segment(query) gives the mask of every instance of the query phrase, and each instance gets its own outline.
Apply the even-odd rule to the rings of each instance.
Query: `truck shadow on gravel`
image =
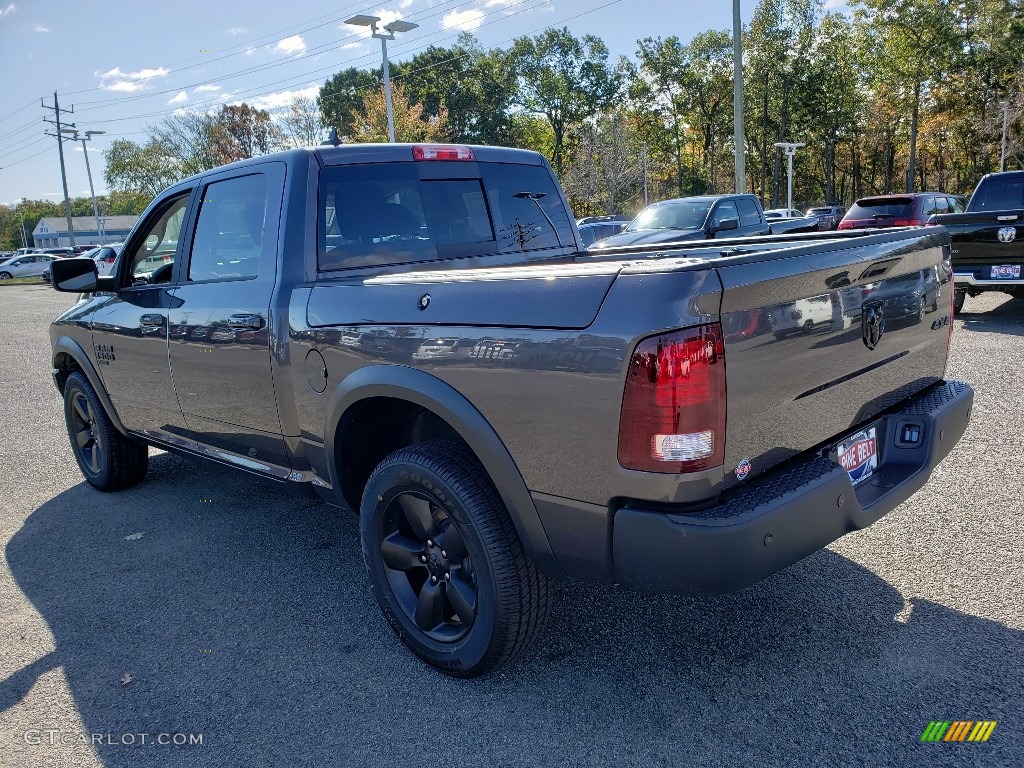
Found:
[[[553,622],[542,642],[527,659],[488,679],[453,681],[421,665],[391,636],[368,591],[355,518],[311,500],[165,454],[152,458],[149,480],[135,489],[106,496],[81,483],[37,508],[5,549],[14,579],[51,628],[57,649],[0,682],[0,712],[24,699],[40,674],[61,666],[88,734],[202,734],[202,746],[96,746],[104,766],[420,765],[511,766],[823,764],[828,760],[876,765],[1009,764],[1024,751],[1024,733],[1019,716],[1024,633],[919,598],[906,605],[898,591],[870,571],[830,550],[819,553],[759,585],[718,599],[653,596],[585,584],[560,584]],[[934,719],[993,719],[1002,721],[987,745],[919,744],[920,733]],[[14,735],[23,764],[59,759],[60,746],[27,746]]]
[[[981,332],[1016,335],[1020,336],[1024,335],[1024,298],[1012,297],[992,309],[974,312],[971,309],[972,300],[968,299],[962,312],[956,315],[956,320],[962,322],[964,330],[970,332]]]

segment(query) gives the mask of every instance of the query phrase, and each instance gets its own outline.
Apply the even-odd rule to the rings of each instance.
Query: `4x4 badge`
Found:
[[[862,308],[862,340],[866,347],[873,350],[878,344],[884,332],[884,313],[881,305],[877,304],[873,305],[867,305]]]

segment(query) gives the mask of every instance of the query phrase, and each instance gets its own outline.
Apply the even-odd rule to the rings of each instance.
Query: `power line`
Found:
[[[216,77],[201,80],[160,90],[129,96],[82,102],[76,104],[80,112],[89,111],[116,104],[120,104],[145,99],[233,79],[238,77],[287,65],[297,61],[298,57],[290,57],[282,61],[268,62]],[[337,47],[341,42],[362,36],[359,32],[353,32],[342,37],[302,51],[304,56]],[[456,5],[446,8],[443,5],[431,13],[423,15],[414,15],[410,17],[421,21],[472,3],[477,0],[463,0]],[[208,61],[210,63],[224,59],[238,54],[233,54]],[[320,26],[334,23],[335,19]],[[288,38],[280,38],[279,42]]]
[[[29,143],[19,147],[12,147],[0,155],[0,157],[5,157],[9,155],[14,154],[45,140],[42,136],[30,137],[21,141],[28,141]]]
[[[376,52],[371,51],[364,54],[297,75],[290,76],[282,79],[236,92],[232,97],[247,93],[246,98],[254,98],[272,94],[275,90],[261,90],[275,85],[292,84],[306,80],[314,75],[328,71],[339,72],[339,66],[351,65],[358,61],[376,56]],[[486,16],[503,15],[479,26],[486,26],[547,4],[547,0],[539,0],[533,5],[510,14],[506,12],[508,8],[527,4],[535,0],[519,0],[514,3],[483,15]],[[435,40],[416,46],[405,45],[397,54],[407,54],[425,49],[438,42],[457,37],[462,30],[452,33],[447,30],[441,30],[414,39],[420,41],[440,35],[445,35],[439,40]],[[83,121],[82,125],[89,125],[157,117],[174,113],[184,107],[175,107],[146,113],[123,117],[91,121]],[[219,97],[212,98],[190,105],[189,110],[196,111],[225,102]],[[562,20],[556,23],[563,23],[612,5],[622,0],[612,0],[612,2]],[[431,17],[450,9],[441,8],[437,12],[416,18],[420,20]],[[147,94],[153,96],[180,90],[179,88],[172,88],[164,91]],[[330,43],[334,45],[349,37],[358,36],[358,33]],[[237,76],[237,74],[215,79],[221,81]],[[469,4],[475,0],[467,0],[453,7]],[[265,69],[288,62],[279,62],[262,68]],[[539,31],[550,28],[553,24],[534,31]],[[504,42],[515,38],[507,38]]]
[[[3,122],[18,114],[23,111],[32,107],[36,104],[34,99],[24,106],[14,111],[1,118],[0,117],[0,122]]]
[[[51,145],[41,151],[34,154],[7,164],[3,167],[6,169],[27,161],[34,158],[51,151],[55,148]]]
[[[169,67],[175,67],[199,63],[212,63],[243,54],[255,45],[268,45],[285,40],[289,37],[316,29],[338,21],[352,8],[363,5],[363,1],[346,6],[344,14],[336,10],[277,30],[273,32],[228,47],[227,51],[236,48],[241,50],[212,59],[204,56],[193,57],[172,63]],[[64,92],[66,96],[102,90],[102,86],[92,86]],[[296,30],[297,27],[322,19],[328,16],[334,17],[330,21],[310,27]],[[281,34],[288,30],[290,34],[274,39],[274,35]],[[168,74],[178,71],[173,69]],[[267,40],[267,42],[257,42]]]
[[[14,129],[5,134],[0,135],[0,142],[12,136],[25,131],[31,128],[39,128],[39,120],[34,119],[16,129]]]

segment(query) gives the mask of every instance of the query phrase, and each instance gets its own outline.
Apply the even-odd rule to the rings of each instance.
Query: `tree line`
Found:
[[[846,203],[868,194],[923,190],[968,194],[982,174],[998,169],[1005,111],[1007,168],[1024,168],[1024,9],[1020,0],[855,0],[850,14],[825,11],[822,0],[760,0],[743,35],[747,188],[761,196],[766,208],[785,205],[786,173],[778,142],[806,142],[794,159],[794,200],[801,204]],[[391,64],[397,140],[493,144],[535,149],[549,158],[577,214],[635,212],[643,203],[645,177],[649,199],[734,191],[732,36],[730,30],[706,30],[687,40],[672,36],[639,39],[634,56],[613,60],[602,39],[561,28],[516,39],[508,48],[484,48],[472,34],[462,33],[451,47],[431,46],[406,61]],[[318,145],[332,128],[344,142],[388,140],[381,72],[348,68],[325,81],[316,98],[297,98],[279,115],[243,104],[208,113],[179,112],[148,128],[146,141],[116,140],[106,154],[105,180],[114,193],[149,197],[180,178],[231,161],[287,147]]]

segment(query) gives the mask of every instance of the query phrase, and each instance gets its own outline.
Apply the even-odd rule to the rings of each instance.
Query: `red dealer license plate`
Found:
[[[876,429],[872,427],[855,434],[837,445],[838,463],[849,473],[852,483],[856,486],[871,476],[877,468],[878,464]]]

